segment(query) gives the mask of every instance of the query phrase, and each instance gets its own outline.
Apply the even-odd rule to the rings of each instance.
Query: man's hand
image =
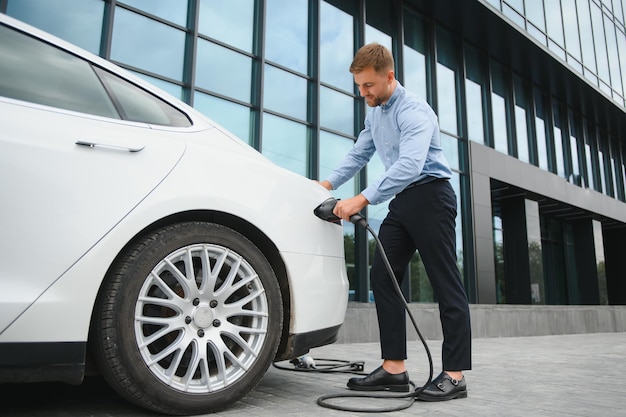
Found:
[[[344,200],[339,200],[336,205],[333,211],[334,214],[346,221],[350,221],[350,217],[355,214],[361,211],[365,207],[369,204],[369,201],[361,194]]]

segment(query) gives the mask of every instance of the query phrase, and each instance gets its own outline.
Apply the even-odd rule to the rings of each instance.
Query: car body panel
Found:
[[[185,148],[184,142],[173,140],[141,123],[122,123],[100,118],[0,98],[0,146],[3,150],[0,154],[0,189],[4,197],[0,209],[0,218],[16,220],[3,222],[1,227],[0,252],[12,262],[0,262],[0,332],[78,259],[113,227],[159,183],[177,163]],[[109,147],[88,147],[77,145],[77,140],[101,144]],[[32,262],[33,253],[37,253],[38,261]],[[49,128],[51,126],[63,126],[62,130]],[[124,149],[143,149],[135,153]]]

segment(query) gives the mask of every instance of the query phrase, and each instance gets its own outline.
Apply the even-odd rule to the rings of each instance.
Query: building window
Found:
[[[486,86],[486,76],[487,72],[485,62],[479,52],[473,47],[466,45],[464,53],[465,57],[466,73],[465,88],[467,123],[467,135],[470,140],[483,144],[488,145],[486,138],[484,126],[484,109]]]

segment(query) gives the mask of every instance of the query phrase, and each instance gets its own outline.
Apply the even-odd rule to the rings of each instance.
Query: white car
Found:
[[[348,293],[341,226],[317,218],[312,210],[331,195],[315,182],[281,168],[189,106],[105,60],[0,13],[0,382],[61,381],[80,384],[91,365],[126,399],[145,408],[167,414],[205,414],[228,406],[252,390],[273,361],[296,358],[314,347],[334,342],[345,315]]]

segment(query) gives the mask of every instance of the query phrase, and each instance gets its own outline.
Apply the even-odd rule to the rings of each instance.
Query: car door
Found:
[[[141,121],[125,121],[109,102],[102,80],[86,60],[0,24],[0,307],[0,333],[69,268],[149,194],[170,172],[184,152],[185,144]],[[120,79],[120,83],[126,86],[127,100],[137,91],[136,103],[156,101],[155,107],[164,106],[156,98]],[[108,73],[109,80],[118,78]]]

